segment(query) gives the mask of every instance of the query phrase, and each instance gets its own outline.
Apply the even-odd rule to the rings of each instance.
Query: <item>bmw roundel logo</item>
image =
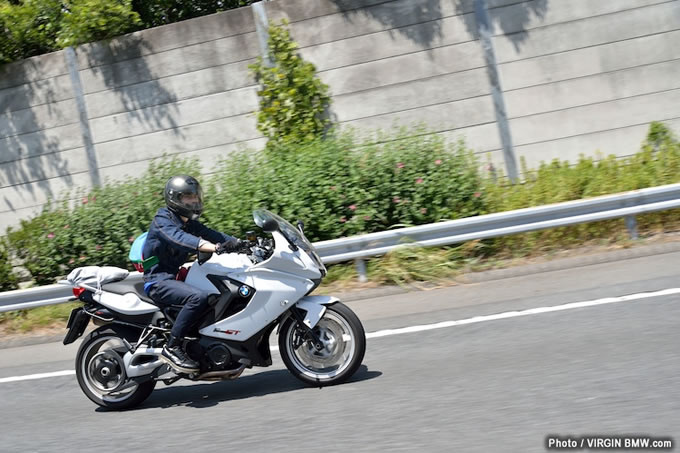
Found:
[[[251,291],[250,288],[244,285],[240,286],[238,291],[241,296],[243,297],[247,297],[249,296]]]

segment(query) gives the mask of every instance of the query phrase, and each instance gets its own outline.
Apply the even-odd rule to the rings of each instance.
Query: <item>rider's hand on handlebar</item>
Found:
[[[230,240],[220,243],[216,244],[215,252],[218,254],[227,253],[238,252],[244,247],[245,241],[235,238],[231,238]]]

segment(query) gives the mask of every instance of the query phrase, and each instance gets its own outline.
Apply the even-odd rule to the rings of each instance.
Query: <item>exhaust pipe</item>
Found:
[[[234,370],[216,371],[212,371],[204,373],[195,378],[197,380],[218,381],[221,380],[232,380],[238,378],[244,371],[247,365],[241,365],[240,367]]]

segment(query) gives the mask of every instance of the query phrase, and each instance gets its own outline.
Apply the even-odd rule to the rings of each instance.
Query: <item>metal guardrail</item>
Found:
[[[361,276],[365,270],[363,258],[384,254],[398,247],[410,244],[425,246],[443,246],[478,239],[488,238],[609,219],[624,218],[631,237],[637,238],[636,215],[680,207],[680,183],[610,195],[467,218],[320,242],[313,244],[325,264],[356,260]],[[63,285],[49,285],[41,287],[0,293],[0,312],[61,303],[72,297],[71,288]]]
[[[64,285],[56,284],[27,289],[8,291],[0,293],[0,312],[3,312],[56,304],[63,303],[73,298],[72,288]]]
[[[680,184],[674,184],[609,195],[522,209],[387,231],[315,243],[314,245],[325,263],[329,264],[384,254],[407,242],[424,246],[442,246],[477,239],[481,239],[616,218],[626,218],[626,224],[632,237],[637,239],[637,231],[634,215],[680,207]]]

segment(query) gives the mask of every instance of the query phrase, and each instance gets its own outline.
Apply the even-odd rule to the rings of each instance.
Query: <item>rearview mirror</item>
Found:
[[[297,226],[299,230],[303,235],[304,233],[304,223],[300,220],[297,221]]]
[[[273,219],[268,219],[263,223],[262,227],[263,231],[267,233],[271,233],[278,230],[279,226],[277,221]]]

